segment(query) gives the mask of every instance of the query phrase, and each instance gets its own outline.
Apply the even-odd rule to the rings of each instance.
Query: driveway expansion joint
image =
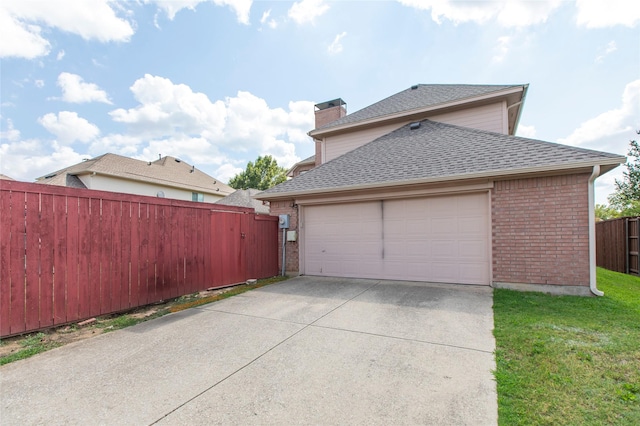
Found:
[[[206,393],[248,367],[260,359],[280,346],[311,326],[315,323],[352,300],[378,285],[381,281],[377,281],[365,289],[322,315],[314,321],[305,325],[299,330],[293,333],[289,336],[276,344],[253,359],[221,379],[201,392],[175,407],[164,415],[153,422],[149,425],[154,425],[166,418],[173,413]]]

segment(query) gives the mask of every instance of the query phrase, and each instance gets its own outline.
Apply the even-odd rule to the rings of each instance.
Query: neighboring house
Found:
[[[224,198],[217,201],[214,203],[216,204],[241,207],[253,208],[256,214],[269,214],[270,212],[268,202],[265,202],[254,199],[253,197],[261,192],[260,190],[250,188],[246,190],[240,189],[236,190],[232,193]]]
[[[315,168],[256,196],[270,202],[271,214],[291,214],[290,230],[297,231],[297,242],[287,242],[287,272],[294,274],[472,284],[569,294],[600,294],[595,283],[595,246],[593,180],[625,161],[623,156],[514,136],[529,85],[416,85],[347,116],[342,99],[316,105],[316,128],[308,134],[316,140]]]
[[[14,179],[6,175],[2,174],[0,174],[0,180],[9,180],[13,181]]]
[[[170,156],[163,157],[155,161],[142,161],[114,154],[107,153],[35,179],[37,183],[98,190],[193,201],[212,203],[234,192],[232,188],[181,160]]]

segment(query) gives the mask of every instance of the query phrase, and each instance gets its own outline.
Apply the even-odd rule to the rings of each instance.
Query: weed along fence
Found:
[[[597,265],[613,271],[635,275],[640,275],[639,248],[640,224],[640,217],[628,217],[603,221],[596,224],[596,251]]]
[[[9,181],[2,181],[0,185],[0,336],[4,337],[125,310],[210,288],[243,282],[250,278],[262,278],[278,275],[277,217],[257,215],[250,209],[132,195]]]

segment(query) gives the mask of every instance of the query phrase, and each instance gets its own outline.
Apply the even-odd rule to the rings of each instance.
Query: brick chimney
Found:
[[[346,103],[340,98],[320,103],[315,105],[315,128],[317,129],[325,125],[344,117],[347,113],[346,108]],[[318,140],[315,140],[315,153],[316,167],[322,164],[322,141]]]

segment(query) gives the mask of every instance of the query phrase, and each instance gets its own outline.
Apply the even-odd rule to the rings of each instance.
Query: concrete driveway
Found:
[[[215,303],[165,316],[139,325],[66,346],[0,368],[0,423],[4,425],[50,424],[156,424],[168,425],[253,424],[388,424],[488,425],[497,423],[497,401],[495,385],[491,371],[495,368],[492,303],[492,290],[487,287],[332,278],[298,277]]]

